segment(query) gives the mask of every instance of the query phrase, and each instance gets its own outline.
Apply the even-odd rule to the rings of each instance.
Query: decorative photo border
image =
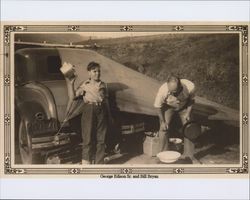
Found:
[[[248,174],[249,166],[248,167],[249,137],[248,129],[249,131],[248,112],[249,108],[248,67],[249,63],[248,56],[248,40],[249,28],[248,24],[242,25],[167,25],[107,25],[99,23],[101,25],[38,25],[34,24],[28,25],[4,25],[3,28],[3,83],[1,89],[3,90],[4,118],[2,134],[4,139],[4,175],[18,175],[22,174],[29,175],[41,174],[46,175],[69,175],[78,174],[89,175],[112,174],[131,176],[135,174],[215,174]],[[155,167],[148,165],[145,167],[113,165],[102,167],[97,166],[84,168],[79,165],[63,165],[57,168],[45,164],[44,167],[32,165],[22,167],[15,167],[12,161],[15,160],[12,158],[11,141],[14,134],[10,133],[14,130],[14,103],[12,94],[14,94],[14,78],[11,66],[12,51],[13,45],[13,34],[16,33],[40,32],[38,33],[53,32],[60,32],[64,33],[75,32],[101,32],[155,32],[178,33],[210,33],[214,32],[223,33],[237,33],[240,37],[240,78],[241,101],[240,116],[241,142],[240,151],[241,153],[240,166],[231,167],[223,166],[212,167],[208,166],[196,167],[184,165],[180,167],[163,166]]]

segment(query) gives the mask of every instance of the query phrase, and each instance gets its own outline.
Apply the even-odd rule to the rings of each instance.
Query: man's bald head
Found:
[[[167,79],[167,81],[169,92],[174,93],[178,92],[179,91],[181,87],[180,78],[178,76],[174,75],[170,75]]]

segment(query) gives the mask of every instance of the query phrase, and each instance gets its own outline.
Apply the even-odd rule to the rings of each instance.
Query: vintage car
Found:
[[[154,98],[161,83],[140,73],[126,67],[92,50],[79,48],[59,47],[23,46],[21,49],[19,45],[15,52],[15,128],[16,156],[20,153],[21,163],[28,164],[55,163],[75,163],[79,162],[81,153],[81,131],[80,122],[82,101],[75,102],[74,109],[66,121],[66,109],[68,101],[68,96],[66,82],[60,68],[64,62],[68,62],[75,66],[77,77],[75,87],[88,78],[86,71],[86,65],[91,61],[95,61],[101,63],[102,73],[102,78],[107,84],[108,88],[112,114],[114,115],[115,125],[111,126],[107,139],[107,150],[111,150],[118,144],[132,136],[130,145],[124,145],[123,151],[129,150],[133,149],[132,144],[137,148],[142,144],[143,137],[140,133],[157,131],[159,126],[157,114],[153,106]],[[200,97],[195,98],[194,113],[200,124],[208,124],[212,122],[218,121],[235,126],[239,125],[239,112]],[[133,139],[138,134],[138,140]]]
[[[31,164],[54,163],[75,163],[79,162],[81,154],[81,135],[80,133],[81,101],[79,105],[79,109],[74,105],[76,108],[69,120],[65,121],[68,98],[66,82],[63,74],[61,73],[60,68],[64,60],[71,62],[73,57],[79,62],[87,50],[83,50],[66,48],[46,48],[30,46],[20,48],[20,44],[15,53],[15,144],[15,151],[16,155],[20,155],[20,160],[16,159],[16,163]],[[114,102],[113,100],[113,114],[117,115],[116,120],[117,127],[112,126],[112,133],[107,136],[108,144],[107,150],[110,151],[121,139],[121,133],[128,135],[136,133],[140,133],[144,131],[143,117],[133,113],[133,120],[129,113],[121,112],[117,114]],[[120,83],[113,83],[108,87],[119,89]],[[131,150],[131,144],[129,149]]]

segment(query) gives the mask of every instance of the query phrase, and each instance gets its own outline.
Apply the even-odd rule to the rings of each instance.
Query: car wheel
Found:
[[[23,164],[32,164],[32,149],[31,138],[27,131],[27,130],[23,121],[21,121],[19,128],[19,147],[21,159]]]
[[[26,128],[26,127],[23,121],[20,122],[20,123],[18,135],[19,137],[19,148],[21,160],[23,164],[38,164],[40,159],[40,155],[39,154],[35,154],[32,150],[32,139]]]

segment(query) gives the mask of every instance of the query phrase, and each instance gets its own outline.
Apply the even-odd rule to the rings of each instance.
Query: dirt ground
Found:
[[[238,164],[240,161],[239,133],[239,128],[232,127],[228,126],[220,126],[213,130],[209,130],[202,135],[196,140],[195,145],[195,158],[202,164]],[[129,147],[131,151],[117,159],[111,161],[107,164],[162,164],[157,157],[152,157],[147,155],[143,153],[143,143],[137,138],[132,138],[125,143],[125,148]],[[183,160],[181,161],[177,161],[172,164],[192,164],[191,160]],[[15,158],[17,164],[21,163],[20,155],[18,153]]]
[[[239,145],[230,145],[226,147],[220,148],[219,147],[212,144],[205,146],[201,148],[197,148],[195,156],[201,164],[238,164],[239,162]],[[162,164],[157,157],[152,157],[145,154],[139,154],[141,155],[128,156],[124,156],[124,157],[113,162],[113,164]],[[178,161],[173,164],[192,164],[191,160],[183,160],[182,162]]]
[[[226,126],[222,126],[220,127],[216,127],[216,130],[209,130],[199,137],[195,143],[195,158],[202,164],[238,164],[240,161],[239,133],[239,128],[232,127]],[[153,157],[146,155],[142,153],[135,154],[129,154],[111,162],[111,164],[162,164],[157,157]],[[192,164],[191,160],[188,159],[184,160],[180,160],[172,164]]]

